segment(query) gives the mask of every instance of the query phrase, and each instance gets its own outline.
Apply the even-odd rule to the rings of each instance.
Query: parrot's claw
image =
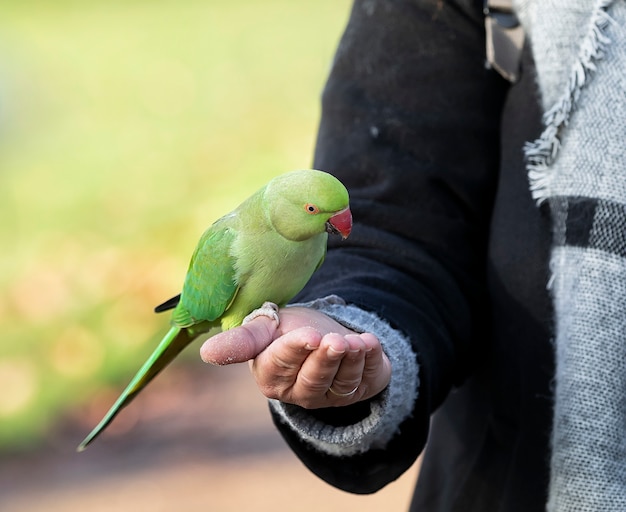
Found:
[[[242,322],[242,326],[260,316],[265,316],[275,321],[278,327],[280,323],[278,312],[279,308],[276,304],[268,301],[263,304],[261,308],[256,309],[246,316]]]

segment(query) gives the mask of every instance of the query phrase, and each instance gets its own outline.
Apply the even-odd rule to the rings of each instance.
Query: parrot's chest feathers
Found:
[[[236,281],[241,285],[233,306],[244,310],[248,308],[255,309],[266,300],[280,305],[284,304],[302,289],[324,257],[327,237],[325,233],[303,241],[295,242],[286,239],[277,234],[273,236],[264,233],[258,236],[246,237],[234,244],[233,251],[236,261]]]

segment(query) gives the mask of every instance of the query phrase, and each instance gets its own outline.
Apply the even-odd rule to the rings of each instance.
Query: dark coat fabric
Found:
[[[477,0],[359,1],[355,3],[323,93],[322,110],[314,167],[336,174],[349,188],[355,225],[349,240],[331,245],[326,261],[297,300],[302,301],[333,294],[379,315],[411,340],[419,366],[420,385],[415,409],[386,448],[351,457],[333,457],[313,449],[277,420],[276,424],[295,453],[313,472],[334,486],[355,493],[372,493],[400,476],[426,448],[411,511],[544,511],[547,494],[553,365],[551,304],[548,289],[549,218],[531,199],[523,158],[523,144],[539,136],[541,117],[529,49],[524,50],[522,79],[512,86],[493,71],[486,69],[483,4]],[[366,402],[348,407],[311,411],[334,425],[349,424],[369,412]]]

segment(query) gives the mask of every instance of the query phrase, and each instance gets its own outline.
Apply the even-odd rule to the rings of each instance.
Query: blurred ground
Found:
[[[223,368],[206,367],[203,363],[187,362],[173,365],[151,384],[117,419],[112,426],[83,453],[75,453],[74,448],[97,421],[114,397],[96,397],[91,408],[76,411],[52,432],[45,446],[33,453],[12,456],[4,455],[0,462],[0,510],[14,512],[91,512],[240,511],[253,509],[258,512],[271,511],[399,511],[407,509],[417,469],[416,465],[404,476],[375,495],[357,496],[334,489],[310,473],[289,451],[272,425],[265,400],[256,390],[245,365]]]

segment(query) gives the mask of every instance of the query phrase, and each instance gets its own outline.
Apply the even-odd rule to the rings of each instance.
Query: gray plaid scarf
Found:
[[[556,366],[550,488],[547,510],[552,511],[626,511],[626,0],[517,0],[516,9],[532,45],[544,110],[545,130],[538,140],[527,145],[526,151],[531,189],[536,201],[549,206],[553,228],[550,287],[556,312]]]

